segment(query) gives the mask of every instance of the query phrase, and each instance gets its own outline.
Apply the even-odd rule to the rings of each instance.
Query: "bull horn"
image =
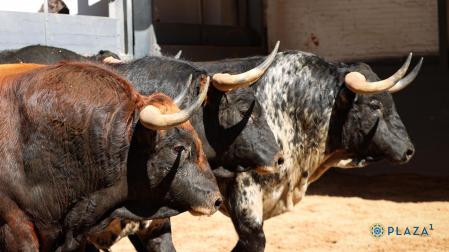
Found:
[[[397,82],[392,88],[388,89],[388,92],[391,93],[395,93],[405,88],[414,81],[414,80],[418,74],[422,65],[423,59],[423,57],[421,57],[419,62],[418,63],[408,75]]]
[[[182,50],[179,50],[175,56],[174,57],[175,59],[179,59],[182,54]]]
[[[190,86],[190,85],[192,81],[192,74],[190,74],[188,80],[186,84],[186,86],[178,96],[174,98],[173,102],[179,107],[180,107],[181,103],[186,95]]]
[[[250,85],[258,80],[265,72],[274,60],[278,50],[280,41],[277,41],[275,47],[268,57],[261,64],[254,68],[246,72],[239,74],[232,75],[227,73],[217,73],[212,76],[213,85],[219,90],[225,92],[229,91],[236,88],[245,87]]]
[[[370,94],[382,92],[386,91],[394,86],[406,73],[412,57],[412,53],[410,53],[406,61],[399,70],[387,79],[375,82],[368,82],[363,74],[356,72],[351,72],[345,75],[345,83],[348,88],[355,93],[364,94]]]
[[[185,122],[192,116],[196,109],[200,107],[206,97],[209,86],[210,81],[210,77],[207,77],[206,82],[199,95],[197,100],[187,108],[175,113],[169,114],[162,114],[158,108],[154,106],[150,105],[146,106],[140,111],[139,118],[142,124],[147,128],[154,130],[160,130],[175,127]]]

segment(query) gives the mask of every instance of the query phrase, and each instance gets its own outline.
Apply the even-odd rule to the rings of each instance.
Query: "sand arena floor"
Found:
[[[394,175],[370,177],[349,175],[336,172],[331,172],[310,186],[307,197],[295,207],[293,211],[271,219],[265,222],[264,228],[267,240],[266,251],[428,251],[449,251],[449,178],[424,178],[413,175]],[[220,251],[230,251],[238,239],[230,220],[219,212],[211,217],[195,217],[186,213],[172,218],[173,238],[177,251],[209,252]],[[429,236],[385,235],[377,239],[372,237],[369,230],[374,223],[380,223],[388,230],[388,226],[399,227],[401,234],[407,227],[421,226],[418,233],[422,233],[422,227],[434,226]],[[126,238],[113,247],[112,251],[135,251]]]

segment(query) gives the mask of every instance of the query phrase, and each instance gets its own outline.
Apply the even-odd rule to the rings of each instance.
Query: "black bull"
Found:
[[[98,52],[98,54],[91,56],[83,56],[72,51],[66,49],[48,46],[38,45],[31,45],[15,50],[10,50],[0,51],[0,64],[11,63],[27,63],[50,64],[55,64],[61,61],[88,61],[103,62],[104,59],[108,57],[113,57],[119,59],[117,55],[111,52],[106,50],[102,50]]]
[[[282,158],[279,153],[279,148],[276,143],[273,135],[266,121],[264,112],[256,98],[253,90],[249,88],[239,88],[226,92],[221,91],[211,85],[205,103],[202,108],[195,113],[190,120],[193,126],[198,133],[202,141],[204,150],[213,169],[222,168],[231,171],[242,171],[250,169],[258,169],[263,172],[268,167],[272,167]],[[189,86],[181,107],[190,104],[192,97],[197,97],[200,77],[208,74],[205,70],[194,67],[186,61],[162,57],[146,57],[127,64],[115,65],[115,70],[130,81],[137,91],[144,95],[156,92],[162,92],[172,97],[176,97],[186,88],[185,80],[189,74],[193,74],[193,85]],[[156,73],[164,73],[163,75]]]
[[[308,185],[317,179],[330,167],[352,168],[365,166],[372,162],[385,159],[398,164],[408,162],[414,154],[414,147],[396,110],[391,93],[401,90],[413,81],[420,69],[422,59],[408,76],[403,77],[411,58],[411,54],[403,67],[389,81],[372,83],[368,82],[357,83],[361,89],[354,92],[354,86],[347,77],[350,72],[359,72],[365,76],[368,81],[379,81],[379,77],[374,73],[368,65],[361,63],[349,65],[342,63],[330,63],[315,55],[296,51],[278,53],[276,60],[264,76],[253,86],[257,97],[267,114],[267,120],[283,152],[285,161],[276,174],[264,176],[249,172],[238,174],[234,180],[225,180],[218,178],[221,190],[225,197],[225,205],[228,213],[232,219],[239,236],[239,241],[235,248],[236,251],[262,251],[266,245],[262,227],[264,220],[289,210],[303,197]],[[215,62],[194,63],[212,74],[217,71],[225,71],[230,73],[242,71],[260,62],[261,57],[253,57]],[[389,89],[373,91],[376,85],[383,85]],[[250,192],[252,196],[251,201],[244,198]],[[361,90],[368,86],[373,90]]]

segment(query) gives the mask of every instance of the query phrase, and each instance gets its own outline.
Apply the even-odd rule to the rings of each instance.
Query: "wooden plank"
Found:
[[[330,59],[339,60],[367,59],[389,57],[405,56],[410,51],[420,54],[427,54],[438,55],[438,34],[437,1],[421,0],[403,0],[399,1],[383,0],[374,1],[370,0],[341,0],[337,1],[321,0],[284,0],[282,1],[268,1],[267,14],[267,20],[269,43],[272,47],[276,40],[280,40],[282,49],[296,49],[313,52]]]
[[[133,0],[126,0],[126,23],[125,21],[126,27],[126,40],[125,40],[127,44],[127,53],[128,55],[132,55],[133,58],[135,53],[134,48],[134,35],[133,10]],[[152,12],[149,12],[149,16],[150,14]]]

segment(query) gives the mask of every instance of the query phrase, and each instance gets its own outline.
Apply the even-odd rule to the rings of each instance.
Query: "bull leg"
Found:
[[[120,190],[120,186],[116,186],[103,189],[92,194],[88,197],[76,203],[75,205],[66,216],[64,223],[64,228],[66,232],[65,240],[63,245],[59,247],[57,251],[75,251],[80,249],[86,241],[86,235],[87,231],[100,221],[102,217],[115,208],[118,204],[124,200],[125,196],[120,194],[119,192],[127,190]]]
[[[155,252],[159,251],[170,252],[175,252],[176,250],[174,247],[172,240],[171,227],[170,218],[163,219],[153,220],[148,228],[139,231],[135,237],[131,236],[129,237],[136,249],[140,246],[146,249],[137,251],[141,251]],[[139,242],[144,243],[139,246]]]
[[[264,251],[266,241],[263,229],[263,209],[262,192],[259,185],[255,183],[251,177],[242,175],[237,177],[233,186],[228,188],[228,197],[226,200],[226,207],[239,237],[238,242],[232,251],[238,252],[242,251],[249,252]]]
[[[10,251],[22,251],[26,252],[30,251],[39,251],[39,243],[36,232],[35,232],[33,223],[29,219],[27,215],[17,206],[17,204],[6,195],[0,192],[0,223],[2,220],[3,223],[1,232],[2,238],[5,242],[4,246]]]

